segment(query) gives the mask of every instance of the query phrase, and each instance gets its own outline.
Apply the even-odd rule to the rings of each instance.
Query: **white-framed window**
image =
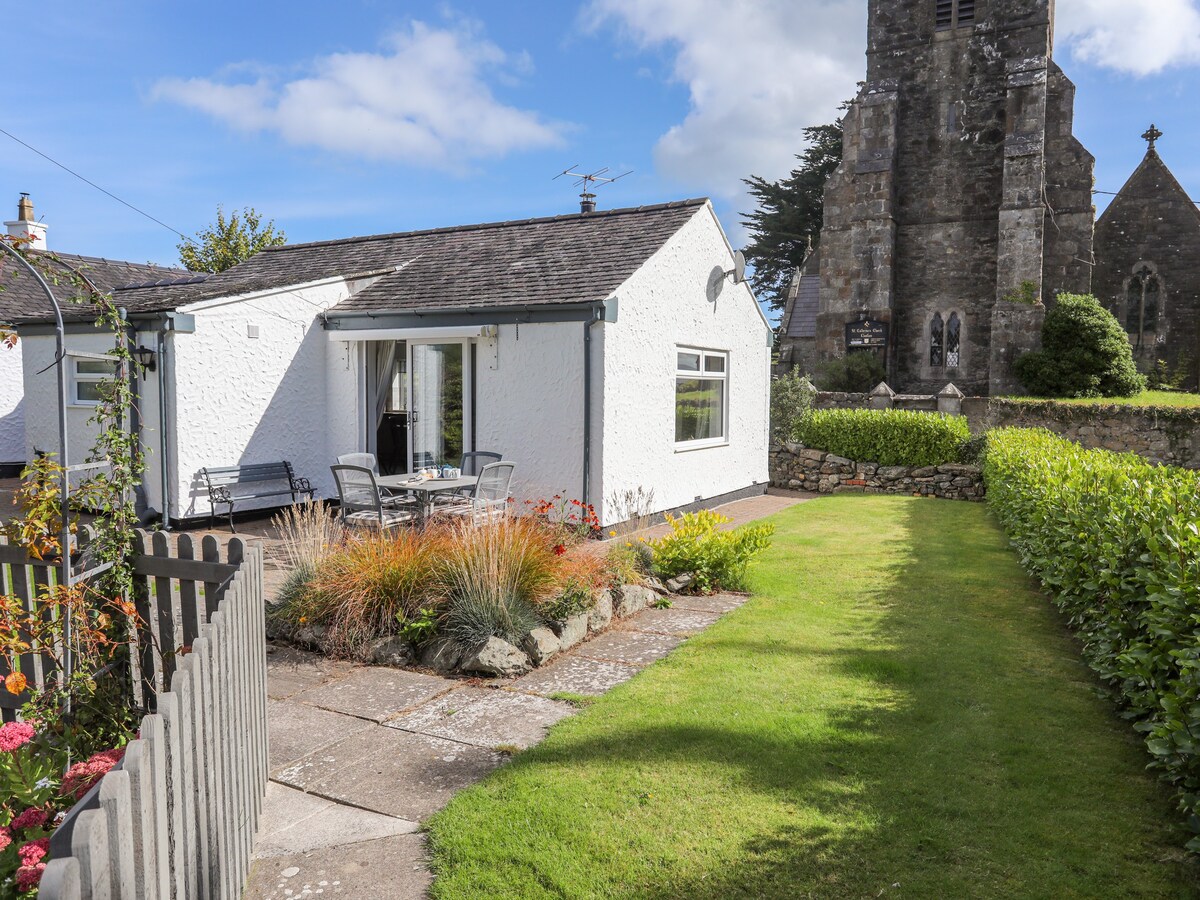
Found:
[[[114,379],[116,372],[116,361],[110,362],[95,359],[77,358],[71,360],[71,403],[78,405],[98,405],[101,400],[101,383]]]
[[[728,371],[728,352],[678,346],[675,379],[675,438],[677,446],[685,448],[724,443],[727,439]]]

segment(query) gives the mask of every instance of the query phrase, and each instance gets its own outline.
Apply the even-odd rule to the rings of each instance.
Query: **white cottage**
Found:
[[[287,461],[325,497],[337,497],[329,467],[341,453],[372,451],[385,471],[406,471],[430,462],[455,464],[463,450],[491,450],[517,463],[513,489],[518,500],[561,494],[594,503],[606,526],[632,515],[624,496],[653,490],[653,513],[766,491],[771,329],[745,283],[735,283],[733,253],[708,200],[698,199],[637,208],[274,247],[223,274],[116,292],[154,369],[139,376],[141,438],[149,451],[145,503],[170,521],[207,516],[211,508],[199,473],[203,467]],[[29,449],[56,447],[51,336],[44,320],[22,322]],[[89,373],[76,371],[72,380],[71,439],[85,442]],[[79,322],[69,335],[73,348],[98,351],[110,340]]]
[[[78,271],[103,290],[110,291],[122,285],[141,284],[157,279],[182,277],[188,274],[184,270],[64,253],[49,253],[47,246],[48,225],[36,219],[33,203],[22,193],[16,219],[3,223],[8,237],[21,241],[26,250],[42,258],[42,265],[49,268],[43,273],[60,301],[66,303],[74,292],[69,286],[68,270]],[[0,345],[0,477],[16,476],[29,460],[25,428],[26,407],[23,374],[23,341],[10,348]],[[0,252],[0,326],[45,318],[49,313],[48,301],[39,285],[22,267],[6,254]]]

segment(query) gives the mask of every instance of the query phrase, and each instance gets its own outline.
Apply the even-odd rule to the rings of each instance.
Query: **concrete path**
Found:
[[[448,679],[410,670],[355,666],[287,648],[274,648],[268,658],[270,753],[272,774],[246,897],[284,900],[331,895],[396,900],[424,897],[433,879],[426,865],[421,823],[444,806],[455,792],[480,780],[518,751],[538,743],[553,724],[577,712],[575,706],[554,698],[566,694],[596,696],[625,681],[748,599],[741,595],[678,598],[671,609],[647,609],[524,676],[512,680]]]

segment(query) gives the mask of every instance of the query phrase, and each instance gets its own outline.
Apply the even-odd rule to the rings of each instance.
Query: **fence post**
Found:
[[[130,775],[126,770],[112,770],[104,776],[100,784],[100,806],[105,818],[107,829],[108,862],[112,892],[116,898],[133,897],[136,883],[134,843],[134,819],[132,814]]]
[[[868,395],[869,408],[879,410],[890,409],[894,407],[895,392],[884,382],[880,382]]]
[[[938,412],[950,415],[957,415],[961,414],[964,395],[953,383],[948,383],[937,395]]]

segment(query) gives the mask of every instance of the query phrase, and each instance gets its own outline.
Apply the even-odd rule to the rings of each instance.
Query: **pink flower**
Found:
[[[49,842],[49,838],[44,838],[37,840],[28,842],[21,847],[18,851],[18,856],[23,866],[34,866],[40,862],[45,856],[48,850]]]
[[[0,726],[0,751],[11,752],[18,749],[30,741],[36,733],[32,725],[24,722],[12,722]]]
[[[39,862],[34,865],[27,866],[23,866],[17,869],[16,876],[18,890],[23,892],[28,891],[38,886],[43,873],[46,867],[44,863]]]
[[[12,841],[12,830],[8,827],[0,827],[0,851],[2,851],[10,845]]]
[[[122,759],[125,752],[123,748],[100,751],[87,760],[74,765],[66,772],[59,790],[60,796],[73,796],[77,801]]]
[[[11,826],[14,829],[43,828],[49,817],[46,811],[35,807],[25,810],[12,821]]]

